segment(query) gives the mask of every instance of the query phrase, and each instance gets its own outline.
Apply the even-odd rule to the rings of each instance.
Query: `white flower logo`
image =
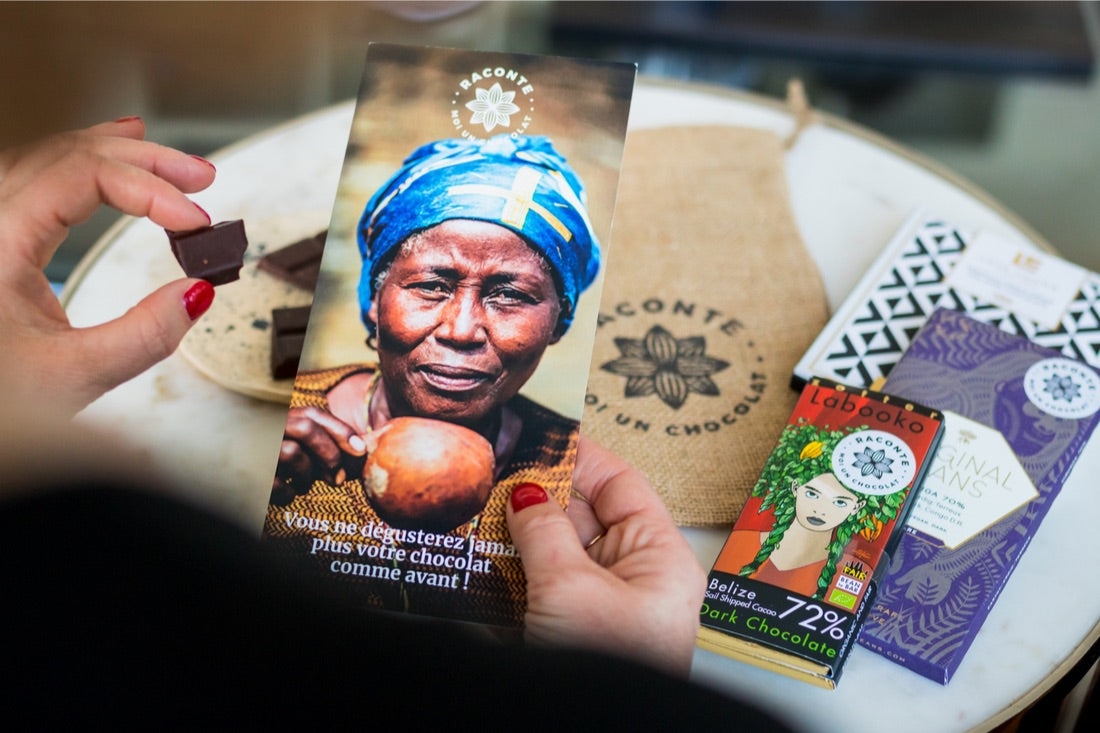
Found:
[[[470,120],[470,124],[482,123],[486,132],[491,132],[497,125],[504,126],[510,125],[510,115],[520,111],[519,107],[512,103],[515,91],[504,92],[499,83],[495,83],[487,91],[481,88],[475,89],[477,99],[469,102],[465,106],[473,112]]]

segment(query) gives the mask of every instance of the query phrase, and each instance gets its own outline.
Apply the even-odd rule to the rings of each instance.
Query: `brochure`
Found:
[[[369,52],[324,250],[263,534],[266,543],[361,597],[364,606],[505,626],[519,626],[525,610],[525,578],[506,526],[505,508],[513,486],[538,482],[564,507],[568,500],[612,216],[635,70],[632,64],[372,43]]]

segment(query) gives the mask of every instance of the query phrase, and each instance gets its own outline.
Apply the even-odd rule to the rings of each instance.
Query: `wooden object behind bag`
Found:
[[[827,321],[827,301],[817,267],[807,253],[790,210],[781,139],[769,131],[748,128],[705,126],[632,131],[628,134],[614,221],[614,243],[606,271],[582,431],[630,461],[650,478],[680,526],[710,526],[731,523],[741,509],[798,396],[789,386],[792,368]]]

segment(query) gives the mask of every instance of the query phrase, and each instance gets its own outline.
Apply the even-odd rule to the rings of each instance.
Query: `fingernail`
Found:
[[[208,224],[212,223],[212,219],[208,213],[199,205],[192,202],[192,203],[203,215],[206,219]]]
[[[123,123],[133,121],[138,121],[142,119],[140,116],[134,115],[129,116],[124,116],[116,119],[115,122],[118,123]]]
[[[216,171],[214,164],[202,157],[195,155],[190,155],[190,157],[209,166],[212,170]]]
[[[363,438],[357,435],[352,435],[348,441],[349,446],[354,450],[363,454],[366,450],[366,444]]]
[[[514,488],[511,494],[511,504],[514,511],[518,512],[530,506],[544,503],[549,500],[547,494],[541,486],[535,483],[526,482],[518,485]]]
[[[200,281],[189,288],[184,295],[183,299],[186,311],[190,319],[194,321],[207,311],[211,305],[214,297],[214,287],[208,282],[204,281]]]

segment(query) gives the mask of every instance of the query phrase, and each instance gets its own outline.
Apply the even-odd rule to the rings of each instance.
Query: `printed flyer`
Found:
[[[906,517],[942,434],[942,417],[938,412],[894,396],[815,379],[807,385],[709,574],[698,642],[701,647],[827,688],[835,687]]]
[[[265,544],[304,562],[370,607],[511,627],[521,625],[526,605],[523,569],[507,531],[504,509],[514,486],[535,481],[565,507],[568,500],[631,95],[636,72],[633,65],[515,54],[371,44],[358,99],[263,530]]]

